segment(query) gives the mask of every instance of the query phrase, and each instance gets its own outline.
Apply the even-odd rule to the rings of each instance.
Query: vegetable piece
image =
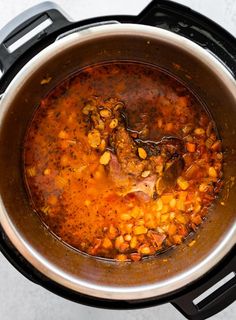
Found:
[[[188,142],[186,144],[186,148],[188,152],[193,153],[196,151],[196,145],[194,143]]]
[[[204,135],[205,134],[205,130],[202,128],[196,128],[194,131],[195,134],[198,135]]]
[[[149,176],[151,172],[152,171],[146,170],[148,171],[143,171],[141,175],[144,179],[145,178]]]
[[[115,247],[118,251],[119,250],[122,243],[124,243],[124,239],[122,235],[121,235],[117,237],[115,241]]]
[[[149,255],[151,252],[150,247],[144,244],[145,245],[140,246],[138,250],[141,254],[145,255]]]
[[[109,125],[110,128],[113,129],[117,127],[118,125],[118,120],[116,119],[112,119]]]
[[[169,204],[172,209],[174,209],[176,205],[176,200],[174,197],[170,202]]]
[[[58,135],[59,138],[62,139],[67,139],[69,137],[67,132],[63,130],[61,130]]]
[[[107,238],[104,238],[102,245],[105,249],[111,249],[113,247],[112,243],[110,239],[106,237]]]
[[[100,132],[96,129],[94,129],[90,131],[88,135],[88,141],[89,145],[93,148],[97,148],[100,144],[101,140]]]
[[[131,253],[130,256],[131,260],[135,262],[139,261],[141,259],[141,255],[138,253]]]
[[[210,177],[215,178],[217,177],[217,173],[214,167],[210,167],[208,171],[208,173]]]
[[[211,146],[211,150],[216,151],[220,151],[221,149],[221,141],[219,140],[217,141]]]
[[[132,218],[130,214],[124,213],[120,215],[121,220],[127,221],[131,219]]]
[[[34,167],[28,167],[26,170],[27,174],[29,177],[33,177],[36,176],[36,168]]]
[[[208,149],[210,149],[212,146],[214,142],[210,137],[206,140],[205,144]]]
[[[130,247],[131,249],[135,249],[136,248],[138,243],[137,238],[136,236],[133,236],[130,242]]]
[[[148,230],[147,228],[141,225],[139,226],[135,226],[133,229],[134,234],[137,235],[146,234]]]
[[[105,165],[106,165],[110,162],[111,156],[109,151],[105,151],[101,157],[100,156],[100,161],[99,159],[100,164]]]
[[[194,178],[199,170],[199,166],[195,164],[193,164],[189,166],[185,173],[185,175],[186,179],[190,180],[190,179]]]
[[[145,150],[142,148],[138,148],[138,153],[140,158],[142,159],[146,159],[147,158],[147,154]]]
[[[104,118],[110,118],[111,116],[111,111],[107,109],[103,109],[100,111],[100,115]]]
[[[163,208],[163,203],[161,198],[159,198],[156,202],[156,209],[157,211],[161,211]]]
[[[199,186],[199,191],[202,192],[207,192],[208,188],[208,184],[206,183],[201,183]]]
[[[51,171],[49,168],[46,168],[44,171],[44,175],[50,175]]]
[[[173,195],[171,194],[165,194],[161,196],[161,199],[164,204],[169,204],[172,199],[173,201]]]
[[[116,256],[116,260],[121,261],[125,261],[129,258],[126,257],[128,256],[124,254],[119,254],[117,255]]]
[[[124,237],[125,241],[129,241],[128,242],[132,239],[132,237],[130,234],[126,234]]]
[[[189,184],[184,178],[180,176],[177,180],[177,183],[179,187],[183,190],[187,190],[189,186]]]

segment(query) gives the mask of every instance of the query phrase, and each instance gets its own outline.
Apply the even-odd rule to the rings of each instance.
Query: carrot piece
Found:
[[[196,145],[193,143],[187,142],[186,145],[187,151],[192,153],[195,152],[196,148]]]

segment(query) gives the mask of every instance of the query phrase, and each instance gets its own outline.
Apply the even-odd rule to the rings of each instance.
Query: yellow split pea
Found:
[[[111,156],[110,152],[109,151],[105,151],[101,157],[100,158],[100,164],[105,165],[106,165],[110,162]]]

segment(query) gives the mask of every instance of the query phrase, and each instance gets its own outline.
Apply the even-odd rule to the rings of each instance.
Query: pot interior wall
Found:
[[[137,36],[120,35],[111,37],[105,36],[98,40],[75,44],[61,52],[55,53],[40,67],[35,66],[35,72],[25,79],[9,105],[1,124],[0,135],[0,191],[2,202],[17,230],[31,246],[48,261],[75,278],[100,286],[123,287],[150,285],[166,280],[188,270],[208,257],[210,252],[215,249],[226,235],[228,230],[235,222],[235,209],[236,205],[235,186],[230,192],[224,207],[218,201],[209,215],[207,220],[200,228],[195,236],[197,240],[195,245],[191,248],[184,244],[155,258],[132,264],[108,262],[81,254],[61,243],[41,224],[39,218],[32,210],[29,204],[23,181],[22,168],[22,143],[26,129],[41,98],[58,83],[82,67],[95,63],[113,60],[128,60],[139,61],[154,64],[170,72],[186,83],[204,101],[217,124],[224,145],[225,157],[224,175],[226,180],[236,175],[236,135],[235,137],[236,109],[235,98],[222,82],[219,76],[191,54],[185,52],[173,44],[167,44],[158,39],[154,40]],[[39,85],[43,77],[53,77],[48,85]],[[50,273],[45,272],[50,278]],[[177,64],[181,68],[176,68]]]

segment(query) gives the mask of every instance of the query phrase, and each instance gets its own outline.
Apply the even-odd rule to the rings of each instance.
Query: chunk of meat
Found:
[[[152,175],[150,176],[139,180],[133,181],[133,185],[131,187],[130,192],[142,192],[150,197],[150,198],[153,197],[155,186],[156,179],[156,175]]]
[[[115,133],[113,138],[114,142],[114,146],[116,151],[117,157],[120,164],[123,172],[129,175],[134,176],[136,177],[141,175],[147,165],[147,161],[143,160],[140,160],[137,155],[137,147],[132,139],[129,134],[124,127],[119,127]]]
[[[163,241],[166,239],[166,235],[165,234],[161,234],[153,231],[151,231],[149,232],[149,236],[150,236],[152,240],[153,246],[159,248],[157,249],[161,248]]]
[[[109,165],[109,173],[110,177],[120,191],[120,193],[124,196],[131,193],[134,193],[140,198],[150,199],[153,195],[155,189],[156,175],[152,175],[145,178],[136,178],[133,176],[128,176],[122,169],[120,162],[119,162],[117,157],[113,154],[111,154],[111,159]],[[145,198],[141,193],[145,194],[146,196]]]

